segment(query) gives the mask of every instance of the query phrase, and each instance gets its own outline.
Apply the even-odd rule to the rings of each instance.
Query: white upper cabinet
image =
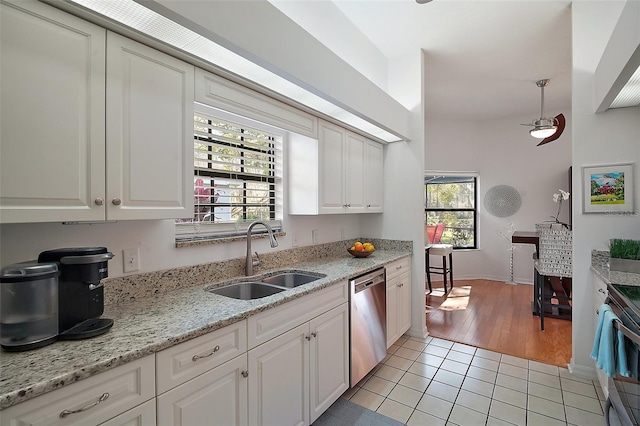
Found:
[[[383,212],[384,175],[383,156],[383,145],[372,141],[367,141],[365,149],[365,163],[366,165],[364,175],[365,195],[364,200],[366,213]]]
[[[1,70],[0,223],[12,223],[176,218],[192,216],[194,67],[143,45],[127,39],[40,2],[21,1],[13,3],[3,2],[1,6]]]
[[[289,189],[289,213],[310,215],[327,214],[382,212],[382,154],[383,146],[336,125],[320,120],[318,127],[318,141],[294,135],[289,139],[288,151]],[[369,176],[373,176],[371,189],[369,185]]]
[[[54,221],[94,220],[105,219],[104,206],[97,206],[93,201],[105,195],[105,30],[99,27],[39,2],[0,3],[1,124],[0,129],[0,221],[4,223]]]
[[[306,136],[317,138],[317,131],[318,119],[314,116],[279,101],[221,77],[200,69],[196,69],[196,80],[195,85],[196,101],[219,109],[233,113],[280,128]]]
[[[193,216],[193,153],[194,67],[172,57],[109,31],[107,47],[107,218],[120,220],[133,219],[159,219],[189,217]]]

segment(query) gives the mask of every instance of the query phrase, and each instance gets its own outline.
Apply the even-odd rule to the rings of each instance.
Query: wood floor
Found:
[[[524,284],[513,285],[502,282],[486,280],[460,280],[454,282],[454,289],[444,296],[440,282],[434,283],[432,294],[426,296],[426,316],[429,335],[490,350],[559,366],[567,366],[571,357],[571,321],[545,317],[545,331],[540,331],[540,318],[532,314],[531,302],[533,297],[533,286]]]

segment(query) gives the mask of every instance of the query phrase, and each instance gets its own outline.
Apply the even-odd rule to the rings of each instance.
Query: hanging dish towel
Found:
[[[623,333],[614,326],[614,322],[619,320],[617,316],[611,309],[610,305],[604,304],[599,308],[599,318],[591,356],[596,362],[597,367],[603,370],[610,377],[615,377],[617,371],[621,376],[629,377],[630,373],[627,366],[625,346]]]

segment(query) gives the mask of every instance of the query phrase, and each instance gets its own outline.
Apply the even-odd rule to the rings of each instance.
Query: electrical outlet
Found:
[[[317,229],[313,229],[312,232],[312,243],[314,244],[318,242],[318,231]]]
[[[131,249],[123,249],[123,266],[124,272],[134,272],[140,270],[139,259],[139,248],[133,248]]]

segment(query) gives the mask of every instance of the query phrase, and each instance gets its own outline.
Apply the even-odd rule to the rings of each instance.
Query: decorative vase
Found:
[[[628,272],[633,273],[640,274],[640,260],[636,260],[617,258],[611,258],[609,263],[611,271]]]

